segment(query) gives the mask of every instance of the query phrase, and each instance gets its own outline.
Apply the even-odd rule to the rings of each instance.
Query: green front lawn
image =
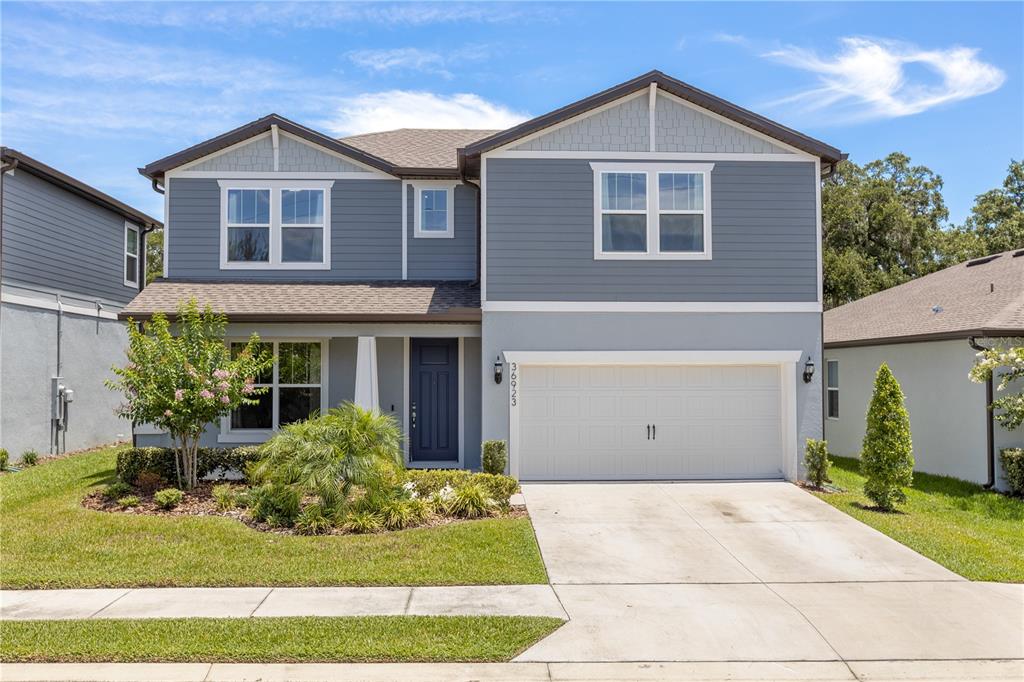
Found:
[[[109,448],[49,462],[17,473],[0,474],[0,586],[7,588],[44,588],[154,586],[409,585],[531,584],[548,582],[530,521],[526,518],[491,519],[365,536],[302,537],[260,532],[228,517],[159,517],[87,510],[79,503],[90,488],[113,482],[116,449]]]
[[[381,662],[507,661],[561,625],[561,619],[540,617],[382,617],[107,620],[95,620],[0,622],[0,662]]]
[[[908,492],[909,502],[894,514],[871,510],[872,503],[862,494],[864,478],[859,474],[859,460],[835,457],[831,474],[834,484],[849,492],[839,493],[816,493],[818,497],[840,510],[869,525],[966,578],[979,581],[1024,582],[1024,500],[986,491],[979,485],[953,478],[915,472],[913,486]]]

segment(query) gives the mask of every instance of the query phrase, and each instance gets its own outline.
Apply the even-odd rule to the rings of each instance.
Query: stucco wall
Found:
[[[969,347],[966,340],[940,341],[825,350],[825,358],[839,360],[840,418],[825,420],[825,435],[831,451],[838,455],[859,456],[865,429],[865,417],[871,396],[875,374],[883,361],[887,363],[903,389],[911,424],[915,469],[981,483],[987,480],[985,386],[969,381],[968,373],[974,361],[975,351]],[[997,425],[995,440],[997,448],[1024,445],[1024,433],[1009,433]],[[997,456],[997,485],[1004,486],[999,469]]]
[[[57,375],[57,312],[14,305],[0,304],[0,447],[7,448],[15,461],[28,448],[43,454],[49,453],[51,445],[51,378]],[[65,313],[63,320],[62,371],[66,386],[75,391],[75,400],[70,408],[69,429],[66,434],[66,450],[74,450],[130,438],[131,424],[115,416],[114,411],[120,401],[118,395],[104,386],[105,379],[113,378],[110,366],[123,363],[127,337],[123,323],[113,320],[92,318]]]

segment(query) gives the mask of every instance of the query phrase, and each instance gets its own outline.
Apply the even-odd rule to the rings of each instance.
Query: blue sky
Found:
[[[667,3],[475,4],[362,3],[2,3],[2,78],[0,132],[4,144],[15,147],[161,218],[163,204],[135,168],[272,111],[336,136],[399,127],[508,127],[655,68],[841,148],[860,164],[898,150],[942,175],[952,221],[963,220],[976,195],[1001,183],[1011,158],[1024,158],[1024,3]]]

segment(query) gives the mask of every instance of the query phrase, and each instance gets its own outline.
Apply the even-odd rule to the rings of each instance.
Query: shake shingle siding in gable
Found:
[[[2,272],[4,284],[58,292],[86,300],[94,300],[123,306],[134,297],[138,289],[123,285],[124,233],[125,218],[117,214],[60,188],[23,170],[16,170],[3,178],[3,231]]]
[[[220,188],[217,179],[174,178],[169,181],[169,275],[175,279],[271,280],[324,280],[401,279],[401,224],[400,180],[335,180],[331,193],[331,270],[220,270]]]
[[[409,185],[407,198],[408,214],[407,218],[408,246],[408,278],[412,280],[472,280],[476,278],[476,241],[477,237],[476,214],[476,189],[467,185],[458,185],[455,190],[454,205],[454,238],[415,238],[414,233],[415,185]]]
[[[817,256],[814,164],[810,162],[716,162],[711,178],[713,259],[705,261],[594,260],[594,175],[587,159],[496,159],[487,161],[487,300],[492,301],[668,301],[691,302],[814,302],[817,296]]]

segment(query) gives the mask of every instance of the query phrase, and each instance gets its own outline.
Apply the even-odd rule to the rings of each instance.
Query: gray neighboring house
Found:
[[[833,453],[858,457],[865,429],[865,417],[876,371],[885,361],[903,388],[910,418],[916,469],[988,485],[1004,486],[997,454],[1001,448],[1024,446],[1024,431],[1009,432],[1001,427],[987,408],[989,387],[971,382],[968,375],[980,347],[1024,342],[1024,248],[968,261],[825,312],[825,436]]]
[[[284,361],[263,382],[272,389],[258,406],[242,409],[207,429],[205,444],[226,446],[263,441],[280,425],[347,400],[393,413],[407,433],[406,460],[413,467],[479,467],[481,439],[508,440],[510,473],[524,480],[797,478],[805,437],[822,437],[821,333],[822,315],[820,181],[843,156],[841,151],[655,71],[506,130],[399,130],[335,139],[273,114],[140,168],[166,195],[164,278],[147,287],[120,315],[142,320],[156,312],[173,313],[179,300],[194,296],[229,315],[231,337],[241,340],[256,331]],[[144,428],[137,431],[140,443],[165,444],[168,436]]]
[[[127,336],[117,314],[145,285],[145,233],[161,226],[157,220],[23,153],[3,147],[0,177],[0,446],[8,449],[15,461],[28,448],[44,454],[84,448],[131,437],[131,425],[114,415],[118,398],[103,385],[113,364],[123,362]]]

